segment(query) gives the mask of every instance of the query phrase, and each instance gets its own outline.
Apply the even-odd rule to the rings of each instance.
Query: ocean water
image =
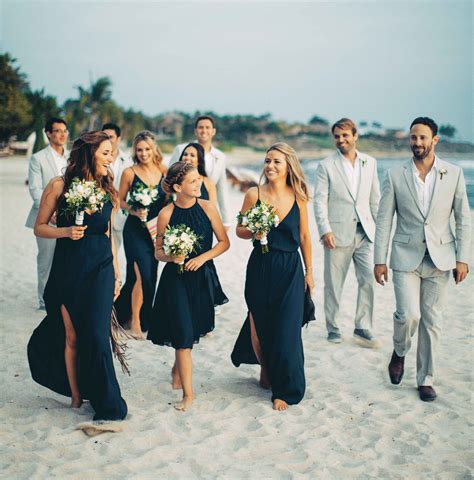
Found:
[[[474,160],[470,159],[449,158],[443,156],[442,159],[459,166],[463,169],[465,179],[467,187],[467,191],[470,208],[474,210]],[[377,160],[379,181],[380,181],[381,189],[385,179],[387,170],[392,167],[402,164],[408,161],[409,157],[399,157],[395,158],[378,158]],[[315,171],[319,163],[319,160],[302,159],[301,162],[307,180],[311,187],[314,185]],[[260,173],[262,168],[263,162],[262,160],[262,165],[256,165],[248,166],[248,168]]]

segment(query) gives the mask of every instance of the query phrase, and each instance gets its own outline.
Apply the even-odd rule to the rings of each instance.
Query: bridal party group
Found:
[[[387,369],[391,383],[400,384],[404,374],[404,358],[410,349],[413,335],[418,331],[416,380],[421,401],[434,401],[434,355],[440,332],[446,286],[451,275],[458,284],[467,277],[470,251],[470,212],[462,169],[439,158],[435,151],[439,139],[436,122],[425,116],[412,121],[409,136],[410,161],[389,169],[380,191],[376,159],[357,150],[358,126],[348,118],[339,119],[331,128],[336,150],[318,164],[313,189],[309,186],[294,148],[285,143],[271,144],[262,157],[262,172],[258,185],[246,191],[240,211],[230,211],[225,155],[212,144],[217,127],[212,116],[199,116],[195,122],[195,141],[177,146],[166,163],[154,135],[146,130],[135,135],[130,156],[121,149],[121,127],[109,122],[101,130],[82,133],[67,151],[68,127],[62,118],[50,118],[44,128],[50,144],[30,158],[28,184],[33,204],[25,225],[33,229],[37,242],[38,302],[47,315],[34,331],[28,344],[28,360],[34,381],[71,399],[71,407],[78,409],[87,398],[99,422],[125,419],[128,406],[122,397],[113,362],[114,354],[127,371],[123,341],[146,340],[175,349],[175,360],[171,372],[173,389],[183,390],[175,409],[188,410],[193,403],[192,364],[193,346],[214,329],[216,308],[229,301],[213,260],[230,249],[227,232],[237,218],[236,237],[254,242],[247,266],[241,331],[236,333],[231,358],[233,365],[256,364],[260,366],[260,386],[270,391],[274,410],[284,410],[303,399],[306,385],[301,327],[314,319],[312,241],[320,241],[324,248],[324,313],[328,341],[335,345],[345,341],[337,320],[347,270],[353,262],[359,288],[352,337],[361,347],[376,348],[380,345],[373,331],[375,284],[386,285],[391,267],[396,301],[393,317],[393,354]],[[308,202],[312,201],[318,231],[309,231]],[[454,215],[454,233],[449,222]],[[157,275],[159,263],[162,269],[159,281]],[[391,227],[396,213],[394,235]]]

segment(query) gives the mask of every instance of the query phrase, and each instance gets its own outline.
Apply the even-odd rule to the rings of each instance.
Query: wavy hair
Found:
[[[109,136],[103,131],[91,131],[82,134],[79,138],[74,141],[63,178],[64,180],[64,186],[63,191],[58,201],[59,206],[75,177],[86,180],[95,180],[100,187],[108,194],[114,207],[117,208],[119,203],[118,197],[118,193],[113,184],[113,174],[109,171],[106,176],[101,176],[97,175],[96,168],[95,154],[100,146],[104,141],[109,140]]]
[[[296,197],[303,201],[307,202],[310,198],[309,191],[300,162],[294,149],[286,143],[278,142],[269,147],[266,152],[267,154],[271,151],[278,151],[284,155],[288,166],[288,172],[286,180],[287,185],[289,185],[295,193]],[[265,179],[264,184],[270,183],[263,170],[259,183],[260,183],[263,177]]]
[[[178,161],[170,166],[165,177],[162,180],[161,185],[165,193],[169,195],[176,193],[173,188],[174,185],[181,185],[184,179],[188,173],[196,169],[193,165],[187,162],[182,161]]]
[[[150,131],[145,130],[138,133],[135,137],[133,141],[132,152],[133,150],[133,160],[136,165],[140,162],[136,153],[136,149],[139,142],[144,141],[149,145],[152,151],[154,156],[153,161],[157,166],[163,175],[166,173],[166,169],[163,163],[163,156],[156,142],[155,137]]]
[[[198,162],[197,167],[198,173],[202,176],[207,177],[207,174],[205,168],[205,152],[203,146],[198,143],[193,142],[188,144],[187,144],[185,148],[183,150],[180,156],[179,161],[182,161],[182,159],[187,148],[192,147],[196,149],[197,150],[198,158]]]

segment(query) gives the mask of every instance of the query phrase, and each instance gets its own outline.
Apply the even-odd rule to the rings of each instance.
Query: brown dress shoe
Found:
[[[404,374],[404,357],[399,357],[394,350],[388,368],[391,383],[396,385],[400,384]]]
[[[419,392],[419,396],[422,401],[429,402],[434,401],[437,397],[437,396],[436,392],[432,386],[419,386],[418,388]]]

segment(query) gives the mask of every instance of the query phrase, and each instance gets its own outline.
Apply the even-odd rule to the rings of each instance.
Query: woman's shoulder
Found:
[[[174,209],[174,204],[175,203],[171,202],[160,210],[159,215],[158,215],[160,219],[165,219],[169,220],[169,219],[171,216]]]
[[[260,187],[255,186],[248,189],[245,195],[246,199],[250,200],[251,201],[255,201],[258,199],[259,195],[259,188],[260,190],[264,187],[260,186]]]
[[[64,178],[61,176],[56,176],[58,177],[53,177],[49,182],[46,187],[46,190],[59,194],[61,194],[64,188],[65,184]]]
[[[125,169],[122,174],[122,178],[131,179],[135,176],[134,166],[130,166]]]

